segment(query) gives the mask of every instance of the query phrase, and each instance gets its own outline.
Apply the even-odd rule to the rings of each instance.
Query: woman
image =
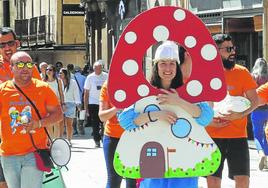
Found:
[[[61,105],[63,106],[64,102],[63,89],[63,84],[61,80],[58,80],[56,73],[56,68],[55,66],[50,64],[46,69],[46,74],[44,80],[44,81],[48,83],[51,89],[53,90],[57,97]],[[63,121],[58,122],[60,123],[54,125],[47,128],[50,136],[51,136],[52,139],[59,138],[60,136],[61,128],[63,131]]]
[[[72,124],[73,124],[73,120],[76,116],[76,106],[80,112],[80,110],[81,102],[79,93],[79,89],[77,84],[76,81],[70,78],[70,74],[68,70],[65,68],[61,68],[59,72],[60,78],[63,82],[64,88],[64,106],[65,104],[64,120],[66,125],[67,141],[68,139],[70,146],[73,133],[73,129]],[[61,136],[63,136],[63,128],[61,134]]]
[[[107,80],[103,85],[100,94],[99,113],[99,117],[102,122],[105,122],[105,127],[103,141],[103,149],[105,158],[107,173],[107,179],[106,188],[119,188],[121,183],[122,179],[115,171],[113,166],[113,162],[115,150],[121,136],[124,130],[121,128],[117,119],[116,114],[118,113],[119,109],[118,109],[112,105],[109,99],[107,85]],[[127,179],[126,182],[126,188],[136,188],[135,183],[136,183],[134,179]]]
[[[179,97],[175,89],[183,85],[183,78],[181,70],[179,66],[179,59],[177,51],[174,47],[175,43],[171,42],[166,42],[159,46],[156,51],[154,63],[150,83],[154,86],[160,89],[162,93],[157,96],[160,104],[169,104],[178,105],[190,114],[201,126],[205,126],[209,124],[213,117],[213,111],[207,103],[203,102],[198,104],[194,104],[190,103]],[[175,113],[168,111],[152,111],[149,113],[141,113],[139,114],[135,112],[133,107],[129,107],[122,112],[119,116],[119,121],[121,126],[128,129],[128,130],[136,128],[136,127],[155,120],[157,119],[161,121],[167,121],[171,124],[175,124],[177,117]],[[155,187],[160,188],[198,188],[198,180],[197,176],[192,178],[174,178],[164,179],[166,178],[155,179],[147,178],[140,182],[140,188],[151,188]]]
[[[260,156],[259,164],[259,168],[260,170],[267,169],[268,167],[267,163],[268,147],[267,141],[265,136],[264,129],[265,124],[268,119],[268,105],[266,104],[261,106],[260,106],[251,113],[251,119],[253,128],[254,140],[258,151]],[[268,69],[267,62],[262,58],[258,58],[255,62],[254,66],[252,70],[252,76],[255,80],[257,82],[258,86],[260,86],[264,84],[268,81]]]

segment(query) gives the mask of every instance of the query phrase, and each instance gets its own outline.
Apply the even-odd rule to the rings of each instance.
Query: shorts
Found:
[[[64,116],[70,118],[76,118],[76,104],[72,102],[69,102],[65,103],[65,109],[66,109],[64,113]]]
[[[234,175],[235,176],[241,175],[250,176],[250,167],[249,150],[248,145],[247,138],[213,138],[214,142],[216,143],[220,150],[222,155],[221,163],[218,169],[212,176],[218,177],[221,178],[222,176],[222,172],[224,165],[225,158],[227,161],[229,173],[229,178],[234,179]]]

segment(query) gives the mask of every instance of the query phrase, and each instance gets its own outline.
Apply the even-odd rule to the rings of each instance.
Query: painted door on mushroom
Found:
[[[160,178],[164,176],[165,170],[165,157],[163,148],[160,143],[154,142],[147,142],[142,148],[140,158],[140,172],[142,177],[145,178],[149,178],[151,177],[156,178]]]

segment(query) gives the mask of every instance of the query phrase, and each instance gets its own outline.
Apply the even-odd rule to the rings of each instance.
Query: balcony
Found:
[[[35,17],[28,19],[19,20],[15,20],[15,31],[18,37],[18,40],[22,41],[21,42],[21,46],[22,48],[27,47],[35,47],[46,46],[50,46],[55,43],[55,32],[54,30],[55,26],[55,22],[52,16],[42,15],[44,16]]]
[[[26,19],[22,19],[24,20],[15,20],[15,30],[17,37],[17,38],[21,43],[21,47],[27,47],[29,46],[28,41],[28,24],[29,26],[28,21],[30,20]]]

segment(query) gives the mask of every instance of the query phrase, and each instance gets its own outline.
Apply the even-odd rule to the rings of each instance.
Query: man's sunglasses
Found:
[[[4,48],[7,44],[9,47],[13,47],[16,43],[16,41],[12,40],[14,41],[3,42],[5,43],[0,43],[0,48]]]
[[[227,47],[219,48],[220,49],[226,49],[227,52],[230,53],[234,50],[234,51],[238,48],[235,46],[229,46],[231,47]]]
[[[51,69],[47,68],[46,71],[53,71],[53,69]]]
[[[18,68],[24,68],[25,66],[30,69],[32,69],[34,65],[34,63],[30,62],[17,62],[15,63]]]

